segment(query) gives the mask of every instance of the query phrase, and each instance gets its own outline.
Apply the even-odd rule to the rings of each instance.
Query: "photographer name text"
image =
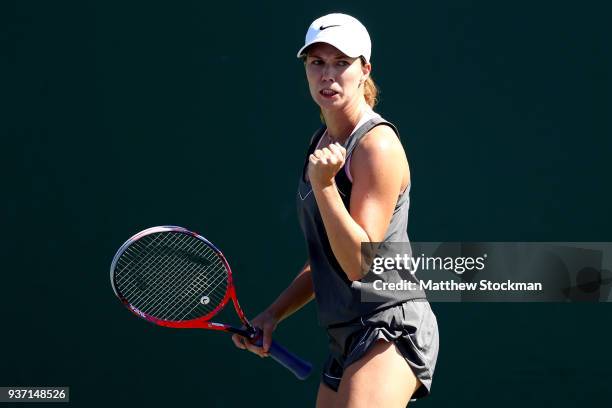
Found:
[[[504,282],[495,282],[488,280],[481,280],[478,282],[456,282],[451,280],[445,281],[439,281],[425,280],[417,282],[405,280],[397,282],[386,282],[382,280],[375,280],[373,283],[373,289],[381,291],[409,291],[416,290],[441,291],[542,291],[542,283],[536,282],[515,282],[508,280]]]

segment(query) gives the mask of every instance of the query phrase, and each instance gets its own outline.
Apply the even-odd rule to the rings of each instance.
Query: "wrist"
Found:
[[[336,190],[336,186],[335,179],[333,178],[327,181],[318,181],[311,182],[311,185],[313,189],[313,191],[322,191],[331,189]]]

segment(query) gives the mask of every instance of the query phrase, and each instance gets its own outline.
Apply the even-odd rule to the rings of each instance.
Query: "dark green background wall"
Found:
[[[25,1],[3,2],[0,9],[1,85],[1,143],[2,307],[0,385],[69,385],[73,406],[247,406],[309,407],[314,403],[318,376],[302,384],[272,363],[234,349],[227,337],[208,332],[167,330],[139,321],[114,299],[107,272],[114,251],[131,233],[156,224],[178,224],[197,230],[222,247],[234,269],[243,306],[252,315],[265,307],[290,280],[306,257],[294,210],[295,187],[306,143],[318,123],[317,111],[309,98],[301,64],[293,57],[312,18],[336,10],[356,15],[369,28],[373,41],[374,76],[383,91],[378,111],[398,125],[410,160],[413,180],[410,237],[416,241],[611,241],[610,192],[610,8],[599,2],[516,1],[326,2],[193,2]],[[423,407],[608,406],[611,397],[610,304],[433,304],[441,329],[441,350],[431,398],[416,404]],[[327,344],[311,305],[278,327],[277,338],[321,367]]]

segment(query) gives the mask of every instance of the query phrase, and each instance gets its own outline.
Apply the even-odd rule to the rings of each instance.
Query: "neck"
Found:
[[[335,142],[344,143],[359,121],[362,115],[369,107],[365,101],[366,100],[358,100],[355,104],[347,106],[339,110],[323,110],[322,112],[327,128],[328,136]]]

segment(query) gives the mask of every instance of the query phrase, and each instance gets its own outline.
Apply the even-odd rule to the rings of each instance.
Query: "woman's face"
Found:
[[[345,55],[336,48],[326,43],[318,43],[311,46],[308,50],[305,66],[310,93],[314,101],[323,109],[341,108],[353,104],[359,103],[363,95],[363,86],[359,86],[366,80],[371,68],[370,64],[362,64],[360,58],[352,58]]]

